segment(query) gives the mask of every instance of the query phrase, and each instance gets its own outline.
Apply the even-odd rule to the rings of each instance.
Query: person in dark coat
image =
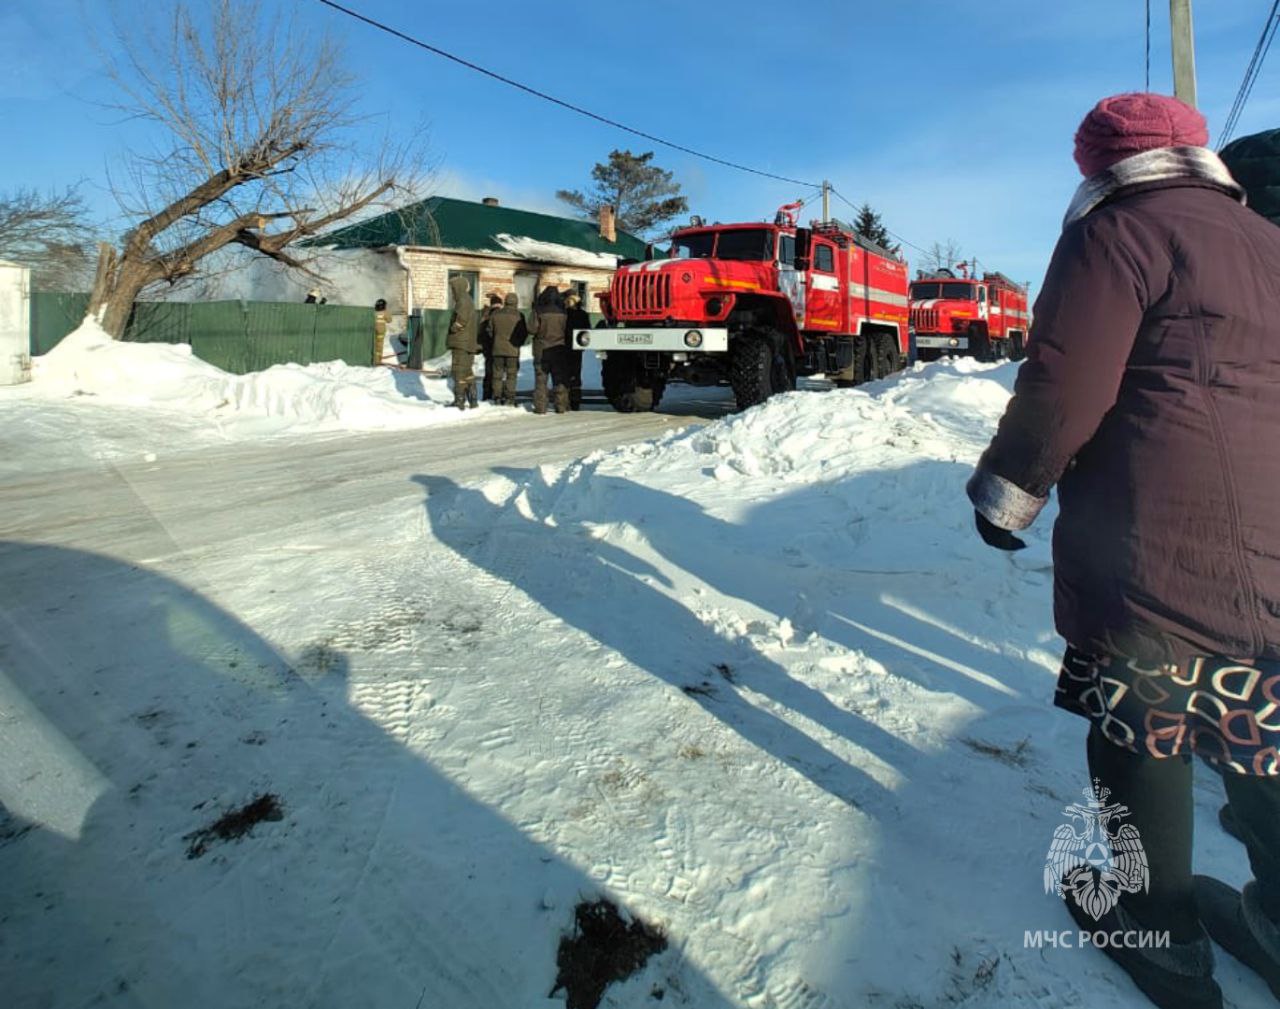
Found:
[[[456,275],[449,282],[449,288],[453,298],[454,308],[447,332],[446,346],[452,354],[451,369],[454,386],[454,406],[460,409],[477,406],[473,366],[474,358],[479,348],[478,337],[478,320],[468,281],[462,275]]]
[[[1076,135],[1076,160],[1085,178],[1071,204],[1034,313],[1034,326],[1012,399],[968,487],[979,532],[992,545],[1010,551],[1026,545],[1013,533],[1032,524],[1056,485],[1060,510],[1053,534],[1055,623],[1068,645],[1054,700],[1092,723],[1086,753],[1098,803],[1127,806],[1127,823],[1137,830],[1149,869],[1103,880],[1088,868],[1053,880],[1082,928],[1168,932],[1173,945],[1164,950],[1106,948],[1158,1006],[1212,1009],[1222,1005],[1206,931],[1280,990],[1280,511],[1280,395],[1280,230],[1242,206],[1242,190],[1211,150],[1203,116],[1175,99],[1144,93],[1107,98],[1088,114]],[[1243,893],[1192,874],[1191,754],[1202,756],[1220,771],[1256,877]],[[1075,899],[1087,887],[1111,886],[1106,911]]]
[[[527,340],[528,334],[526,322],[518,307],[519,303],[518,294],[510,291],[505,297],[503,307],[492,313],[488,321],[490,332],[494,367],[492,396],[498,405],[516,406],[516,388],[520,349]]]
[[[1280,225],[1280,128],[1237,139],[1222,149],[1220,156],[1235,179],[1245,190],[1249,207],[1275,224]]]
[[[503,306],[503,296],[496,291],[490,291],[487,297],[487,303],[481,312],[479,323],[479,342],[484,364],[484,373],[482,381],[482,399],[488,401],[494,399],[493,386],[493,350],[492,338],[488,325],[490,317]]]
[[[582,372],[584,352],[574,342],[573,335],[576,330],[591,328],[589,315],[580,305],[578,295],[570,293],[565,299],[566,303],[567,346],[569,350],[569,371],[568,375],[569,397],[569,408],[574,411],[580,410],[582,399]]]
[[[533,350],[535,369],[534,412],[545,415],[548,405],[548,378],[552,380],[556,413],[566,413],[569,408],[570,353],[567,343],[567,317],[559,289],[549,284],[538,297],[530,326],[533,337]]]

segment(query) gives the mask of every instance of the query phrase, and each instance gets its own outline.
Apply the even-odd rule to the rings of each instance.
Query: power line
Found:
[[[403,41],[531,95],[588,118],[664,146],[722,166],[787,183],[803,186],[821,192],[824,187],[820,184],[787,177],[714,156],[651,134],[551,95],[500,74],[401,31],[332,0],[317,0],[323,5]],[[928,251],[886,229],[886,233],[898,241],[926,255]],[[859,208],[831,186],[830,191],[857,212]],[[816,197],[812,193],[799,201],[803,206],[812,202]]]
[[[928,251],[897,234],[891,231],[886,227],[885,232],[895,240],[925,255],[929,255]],[[841,193],[832,187],[830,192],[852,209],[855,213],[859,213],[860,209]]]
[[[1280,24],[1280,0],[1274,0],[1265,22],[1260,36],[1220,135],[1218,145],[1219,151],[1228,142],[1235,129],[1247,103]]]
[[[536,89],[495,72],[398,30],[332,0],[317,0],[323,5],[420,48],[519,90],[578,114],[661,145],[722,166],[787,183],[821,189],[818,184],[784,176],[720,158],[662,138],[622,123]]]

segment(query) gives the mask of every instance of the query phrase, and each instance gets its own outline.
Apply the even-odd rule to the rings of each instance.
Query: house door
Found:
[[[514,275],[514,289],[519,298],[519,308],[523,311],[530,311],[534,304],[537,292],[537,286],[540,274],[536,271],[517,271]]]

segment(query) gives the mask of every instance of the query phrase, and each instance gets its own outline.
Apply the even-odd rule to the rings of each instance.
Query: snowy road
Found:
[[[334,434],[190,448],[182,445],[180,433],[154,462],[139,453],[101,452],[81,420],[70,418],[56,433],[68,441],[53,466],[42,443],[22,445],[16,435],[0,488],[0,537],[50,543],[144,559],[188,549],[223,547],[241,536],[269,533],[301,523],[369,511],[371,506],[409,497],[421,499],[421,489],[408,478],[421,473],[458,480],[478,478],[500,468],[525,468],[566,461],[731,413],[732,397],[726,390],[679,390],[669,398],[662,413],[620,415],[592,396],[582,412],[561,416],[475,417],[475,422],[392,433]]]
[[[1025,933],[1069,928],[1066,911],[1042,890],[1043,857],[1064,809],[1085,784],[1082,724],[1050,707],[1059,642],[1050,625],[1049,508],[1020,555],[996,554],[975,537],[962,486],[1007,400],[1014,370],[961,363],[929,367],[861,390],[790,394],[729,418],[727,397],[676,416],[470,416],[418,431],[226,441],[180,411],[138,411],[89,399],[0,399],[0,424],[23,435],[0,460],[0,989],[15,1006],[75,1007],[552,1009],[558,945],[580,900],[604,897],[666,932],[668,949],[604,993],[600,1006],[773,1009],[1122,1008],[1136,1004],[1127,979],[1091,950],[1027,948]],[[1241,849],[1214,826],[1221,785],[1204,775],[1197,784],[1199,867],[1237,883],[1248,872]],[[1262,1004],[1261,982],[1228,963],[1218,972],[1234,1006]]]

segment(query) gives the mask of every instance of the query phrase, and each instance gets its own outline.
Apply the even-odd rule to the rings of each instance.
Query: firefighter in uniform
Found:
[[[573,335],[576,330],[589,329],[591,325],[588,313],[581,306],[577,293],[570,293],[566,299],[567,332],[566,341],[569,352],[569,373],[568,377],[569,397],[569,409],[575,411],[580,410],[582,399],[582,378],[583,352],[574,341]]]
[[[514,291],[506,295],[503,306],[489,315],[488,323],[492,350],[493,370],[492,396],[499,406],[515,406],[520,347],[527,341],[528,331],[525,319],[518,307],[519,299]]]
[[[548,404],[548,378],[552,380],[556,413],[565,413],[569,407],[569,350],[566,342],[567,318],[559,290],[552,284],[544,288],[535,305],[531,324],[535,370],[534,413],[546,414]]]
[[[446,345],[452,353],[452,373],[454,385],[454,406],[460,409],[477,406],[473,365],[478,346],[477,316],[469,284],[465,277],[456,276],[449,281],[449,288],[453,298],[454,310],[449,324]]]
[[[373,365],[377,366],[382,363],[386,336],[391,317],[385,299],[378,299],[375,304],[373,354]]]
[[[494,399],[493,371],[494,365],[494,356],[492,338],[488,324],[492,315],[503,306],[503,297],[498,291],[490,291],[487,296],[487,302],[481,313],[479,321],[479,342],[484,364],[484,371],[481,396],[486,401]]]

